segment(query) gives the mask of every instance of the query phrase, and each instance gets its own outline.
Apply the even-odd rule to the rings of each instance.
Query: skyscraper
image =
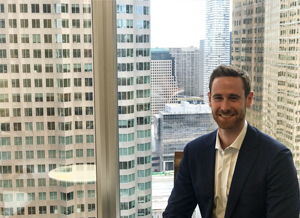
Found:
[[[179,91],[179,95],[192,96],[200,97],[199,96],[199,49],[195,47],[185,47],[181,48],[169,48],[169,49],[171,56],[175,58],[175,65],[178,84]]]
[[[153,122],[153,115],[159,113],[159,111],[164,111],[165,107],[165,104],[172,103],[178,103],[178,88],[177,79],[175,71],[175,58],[170,56],[170,52],[166,49],[160,48],[152,48],[151,51],[151,119]]]
[[[151,164],[151,123],[150,90],[150,63],[151,59],[150,54],[150,1],[139,1],[117,0],[117,23],[118,85],[119,129],[119,135],[120,187],[120,205],[122,218],[134,218],[141,216],[151,218],[151,188],[152,187]]]
[[[228,65],[230,64],[230,36],[229,27],[230,5],[230,0],[206,0],[206,38],[204,44],[204,78],[203,82],[204,92],[203,90],[204,98],[204,103],[208,103],[208,98],[207,93],[209,90],[209,81],[210,75],[215,68],[221,64]]]
[[[1,116],[0,120],[1,126],[0,142],[1,146],[1,173],[0,210],[1,214],[6,216],[21,215],[33,217],[41,217],[43,213],[48,217],[59,217],[65,215],[72,217],[96,217],[96,206],[95,177],[85,181],[65,179],[49,176],[50,171],[71,172],[88,168],[93,171],[95,160],[95,149],[93,73],[92,28],[91,1],[46,1],[41,2],[23,1],[7,1],[1,0],[0,5],[1,41],[0,58]]]
[[[265,11],[265,6],[263,1],[253,1],[243,2],[239,0],[233,0],[234,7],[232,21],[233,22],[232,39],[232,65],[242,68],[250,74],[252,83],[251,84],[251,89],[254,93],[254,96],[251,108],[247,109],[247,121],[252,125],[261,130],[263,124],[262,113],[263,111],[262,106],[263,96],[262,98],[263,88],[264,44],[264,39]]]

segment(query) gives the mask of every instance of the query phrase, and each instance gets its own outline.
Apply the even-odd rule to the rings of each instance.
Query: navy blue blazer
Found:
[[[299,218],[299,188],[297,175],[290,150],[282,144],[248,124],[247,131],[239,153],[229,193],[225,215],[225,218]],[[214,207],[214,188],[215,166],[215,145],[217,130],[213,132],[198,138],[188,143],[184,150],[184,155],[181,162],[174,186],[165,211],[162,216],[165,218],[184,218],[191,217],[196,206],[198,203],[202,218],[211,218]]]

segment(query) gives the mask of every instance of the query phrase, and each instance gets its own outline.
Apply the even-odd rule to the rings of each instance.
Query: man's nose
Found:
[[[230,110],[230,102],[226,99],[225,98],[222,102],[221,107],[222,110],[226,112],[226,111]]]

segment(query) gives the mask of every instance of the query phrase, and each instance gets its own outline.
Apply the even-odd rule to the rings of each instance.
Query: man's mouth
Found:
[[[228,118],[232,116],[233,116],[233,114],[229,115],[220,114],[218,115],[224,118]]]

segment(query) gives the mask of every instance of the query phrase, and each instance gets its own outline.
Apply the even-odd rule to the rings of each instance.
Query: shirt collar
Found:
[[[225,149],[225,150],[231,147],[232,148],[239,150],[240,150],[242,143],[246,134],[247,128],[247,122],[246,120],[244,126],[242,130],[233,143]],[[218,129],[216,136],[216,142],[215,147],[217,150],[221,150],[222,152],[223,148],[222,150],[218,134],[219,130]]]

